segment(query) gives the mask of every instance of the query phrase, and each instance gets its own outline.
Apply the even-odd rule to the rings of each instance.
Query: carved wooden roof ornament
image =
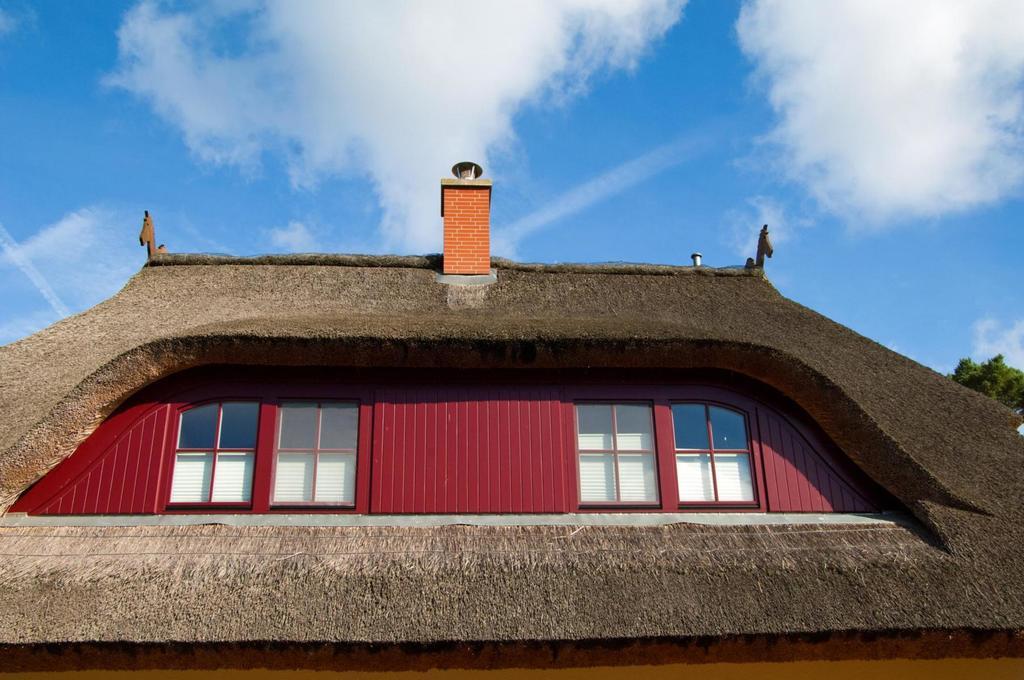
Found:
[[[152,259],[156,253],[167,253],[165,245],[156,246],[155,231],[153,221],[147,209],[144,213],[144,218],[142,228],[139,235],[139,244],[147,246],[147,253],[148,259]]]
[[[756,260],[753,258],[747,258],[746,265],[747,268],[763,268],[765,257],[771,258],[773,255],[773,248],[769,234],[768,225],[764,224],[760,232],[757,249]]]

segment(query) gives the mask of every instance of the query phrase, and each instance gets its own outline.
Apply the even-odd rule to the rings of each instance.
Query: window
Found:
[[[672,413],[679,497],[680,503],[753,503],[755,499],[752,481],[749,443],[745,416],[740,412],[718,406],[700,403],[672,404]]]
[[[355,477],[358,430],[358,404],[349,402],[285,402],[280,407],[272,502],[279,505],[304,504],[353,505],[355,500]]]
[[[219,402],[195,407],[181,413],[170,496],[170,503],[250,503],[251,496],[259,404],[255,402]]]
[[[651,408],[649,404],[634,403],[616,404],[576,404],[580,495],[580,501],[585,504],[590,503],[650,504],[658,502],[658,495]]]

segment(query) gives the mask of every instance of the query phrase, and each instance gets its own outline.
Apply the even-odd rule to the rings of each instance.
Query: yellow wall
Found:
[[[95,671],[48,673],[0,673],[1,680],[127,680],[137,678],[151,680],[242,680],[456,680],[464,678],[474,680],[607,680],[615,679],[638,680],[686,679],[711,680],[880,680],[895,678],[902,680],[961,680],[977,678],[984,680],[1024,680],[1024,659],[952,659],[954,660],[824,661],[748,664],[712,664],[586,668],[555,670],[520,669],[485,671],[458,670],[399,673],[253,670],[249,671]]]

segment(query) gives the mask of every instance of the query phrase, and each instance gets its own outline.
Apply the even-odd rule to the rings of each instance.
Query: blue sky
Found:
[[[112,295],[145,260],[136,240],[144,208],[152,211],[159,239],[173,252],[436,252],[441,244],[436,184],[455,160],[477,159],[494,181],[493,218],[497,253],[529,261],[645,261],[685,264],[696,249],[710,266],[740,265],[752,251],[759,225],[769,223],[777,249],[767,274],[783,294],[939,371],[949,371],[962,355],[986,358],[999,351],[1024,368],[1022,288],[1024,152],[1024,4],[1012,1],[871,3],[677,0],[426,3],[213,2],[35,3],[0,0],[0,340],[13,341]]]

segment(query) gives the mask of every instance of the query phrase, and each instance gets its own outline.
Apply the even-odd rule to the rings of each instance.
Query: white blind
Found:
[[[213,488],[213,494],[212,501],[217,502],[248,502],[251,496],[253,469],[253,453],[218,453]]]
[[[579,458],[581,499],[585,501],[615,501],[614,455],[609,454],[581,454]]]
[[[210,477],[212,468],[213,453],[178,453],[176,456],[172,482],[171,497],[171,502],[207,502],[209,498]]]
[[[617,450],[622,451],[653,450],[650,433],[638,432],[619,432],[616,434]]]
[[[719,499],[723,501],[753,501],[753,494],[748,456],[744,454],[715,454],[715,467]]]
[[[313,453],[278,453],[275,473],[274,496],[274,502],[284,502],[311,501],[313,477],[314,457]]]
[[[680,454],[676,456],[677,475],[680,501],[715,501],[709,454]]]
[[[578,404],[577,409],[578,433],[578,449],[583,450],[609,450],[613,449],[612,436],[612,407],[607,404]]]
[[[641,404],[621,404],[615,406],[616,430],[616,450],[653,450],[653,445],[651,429],[652,425],[650,406]]]
[[[320,453],[317,469],[315,487],[315,501],[320,502],[352,503],[354,499],[355,473],[355,454],[325,453]]]
[[[654,454],[621,454],[618,456],[620,496],[620,501],[657,501]]]
[[[579,433],[579,450],[612,450],[612,437],[610,433],[605,434],[601,433]]]

